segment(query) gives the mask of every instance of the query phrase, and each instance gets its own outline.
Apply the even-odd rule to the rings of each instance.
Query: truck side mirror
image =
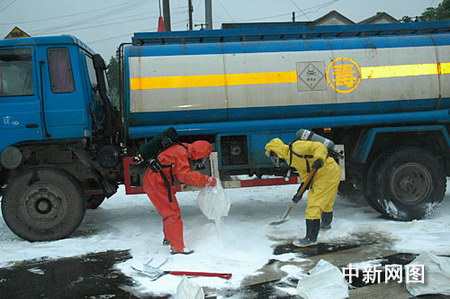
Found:
[[[107,68],[105,62],[101,56],[100,54],[94,54],[93,57],[94,68],[96,69],[100,69],[105,70]]]
[[[97,82],[99,89],[100,95],[104,97],[108,96],[107,95],[107,82],[105,76],[105,71],[107,68],[105,62],[101,56],[100,54],[94,54],[93,57],[93,61],[94,67],[96,74]]]
[[[97,80],[98,85],[98,89],[103,105],[104,112],[106,116],[105,124],[106,130],[110,135],[114,134],[113,125],[113,108],[111,102],[107,93],[108,88],[107,87],[106,73],[105,71],[107,68],[105,62],[102,57],[98,54],[93,54],[93,62]]]

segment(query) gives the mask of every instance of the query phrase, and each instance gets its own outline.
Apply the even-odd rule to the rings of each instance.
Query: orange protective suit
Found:
[[[307,156],[307,159],[303,158],[291,153],[289,146],[283,143],[282,139],[276,138],[270,141],[265,147],[266,151],[272,151],[275,153],[289,165],[295,168],[304,182],[310,174],[307,172],[308,164],[312,166],[317,159],[321,159],[324,163],[322,168],[318,169],[312,181],[308,195],[307,205],[305,219],[320,219],[322,212],[329,212],[333,211],[334,202],[337,194],[340,181],[341,173],[340,167],[334,159],[328,156],[328,151],[325,145],[319,142],[303,140],[295,141],[292,145],[292,151],[300,155]]]
[[[205,187],[209,177],[198,172],[190,170],[189,160],[197,160],[208,157],[211,153],[212,147],[210,143],[206,141],[196,141],[191,144],[184,144],[187,149],[181,145],[175,145],[168,148],[158,155],[158,159],[161,165],[172,165],[163,169],[163,171],[169,181],[171,186],[172,202],[169,202],[168,190],[160,173],[154,172],[149,168],[146,171],[143,182],[143,187],[148,196],[163,219],[163,228],[164,238],[170,242],[173,251],[180,252],[185,248],[183,237],[183,225],[179,206],[175,195],[176,191],[173,185],[173,179],[172,175],[180,182],[199,187]]]

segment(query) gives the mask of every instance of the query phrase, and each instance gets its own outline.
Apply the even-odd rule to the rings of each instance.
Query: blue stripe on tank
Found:
[[[450,123],[450,109],[441,109],[443,110],[390,113],[331,116],[273,119],[239,121],[217,122],[207,122],[187,124],[179,124],[129,127],[129,136],[132,138],[143,138],[153,136],[161,132],[169,127],[174,127],[180,135],[195,135],[237,133],[240,134],[254,134],[264,132],[284,132],[295,131],[299,128],[310,128],[341,127],[346,126],[348,127],[366,125],[364,126],[380,125],[403,124],[436,123]]]
[[[316,105],[278,106],[263,107],[241,108],[216,109],[206,110],[175,111],[163,112],[151,112],[129,113],[129,125],[134,126],[157,125],[204,122],[239,121],[249,120],[291,118],[326,116],[365,114],[388,113],[414,111],[432,110],[437,109],[450,108],[450,98],[445,99],[435,99],[413,100],[393,101],[354,103],[338,104]]]
[[[214,43],[172,44],[137,46],[126,47],[126,57],[132,57],[173,56],[184,55],[232,54],[239,53],[249,53],[292,52],[315,51],[338,50],[361,49],[396,48],[434,46],[442,46],[450,44],[450,34],[437,34],[435,35],[408,35],[404,36],[360,37],[320,39],[296,40],[282,40],[258,42],[259,41],[241,42]]]

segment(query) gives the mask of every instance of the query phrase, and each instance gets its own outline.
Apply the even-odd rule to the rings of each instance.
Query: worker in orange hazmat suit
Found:
[[[339,166],[333,158],[328,156],[328,151],[325,145],[320,142],[305,140],[297,140],[288,145],[284,144],[281,139],[275,138],[265,145],[266,155],[276,160],[283,160],[290,166],[295,168],[298,172],[303,183],[308,177],[312,167],[317,169],[317,170],[310,184],[305,215],[306,223],[306,236],[302,239],[293,242],[293,245],[300,247],[306,247],[316,245],[319,230],[326,230],[331,228],[331,223],[333,216],[333,208],[340,181],[341,171]]]
[[[200,160],[208,157],[211,153],[212,147],[209,142],[200,140],[190,144],[186,143],[175,144],[167,148],[160,153],[157,158],[161,166],[161,172],[156,172],[149,167],[146,171],[143,182],[143,188],[159,213],[162,217],[164,238],[163,245],[170,245],[172,254],[190,254],[194,251],[185,247],[183,236],[183,225],[179,206],[175,194],[174,182],[175,178],[180,182],[198,187],[215,186],[217,181],[215,177],[209,177],[200,173],[201,172],[191,170],[189,160]]]

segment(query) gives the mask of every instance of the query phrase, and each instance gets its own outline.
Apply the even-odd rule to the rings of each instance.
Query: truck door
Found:
[[[84,99],[86,98],[85,91],[82,87],[80,69],[80,63],[78,55],[78,48],[74,47],[54,46],[56,47],[43,47],[37,54],[39,62],[40,73],[42,74],[42,94],[44,117],[43,115],[44,137],[54,139],[60,139],[79,138],[84,136],[86,127],[88,122],[87,115],[87,111]]]
[[[37,66],[33,47],[16,47],[12,48],[4,48],[0,49],[0,136],[2,136],[0,143],[0,152],[7,146],[24,141],[37,140],[42,139],[41,112],[41,108],[39,98],[39,87],[37,83]]]

